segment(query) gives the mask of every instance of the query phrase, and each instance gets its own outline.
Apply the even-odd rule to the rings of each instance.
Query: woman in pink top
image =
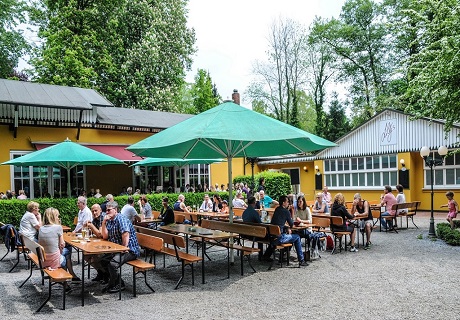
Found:
[[[392,193],[392,189],[390,185],[386,185],[384,190],[384,194],[381,198],[381,206],[385,206],[385,212],[381,214],[381,216],[380,220],[382,228],[386,229],[390,228],[391,230],[393,227],[393,220],[389,221],[388,226],[386,219],[383,217],[388,216],[395,216],[396,212],[394,212],[396,211],[391,209],[393,205],[397,203],[397,201],[395,197]]]
[[[451,229],[454,229],[454,224],[453,219],[457,217],[457,212],[459,211],[459,207],[457,202],[453,199],[454,195],[453,191],[449,191],[445,193],[448,200],[448,203],[444,205],[441,205],[441,209],[443,207],[448,207],[449,212],[446,218],[446,220],[450,222]]]

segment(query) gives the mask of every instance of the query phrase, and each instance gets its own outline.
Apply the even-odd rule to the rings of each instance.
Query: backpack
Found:
[[[334,243],[332,237],[329,235],[327,235],[326,244],[326,250],[333,250],[334,246]]]

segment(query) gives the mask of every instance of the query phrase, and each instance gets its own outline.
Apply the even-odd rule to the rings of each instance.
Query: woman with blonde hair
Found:
[[[347,220],[355,218],[347,210],[345,206],[345,199],[342,193],[337,193],[334,198],[334,200],[331,211],[331,216],[338,216],[342,217],[343,225],[331,225],[333,231],[344,231],[351,232],[351,245],[350,252],[358,252],[354,245],[356,233],[356,230],[353,225],[347,225]]]
[[[65,248],[65,243],[63,237],[63,230],[59,218],[59,211],[54,208],[47,208],[44,213],[43,224],[39,231],[38,243],[43,246],[45,253],[45,259],[43,267],[47,267],[51,269],[56,269],[60,267],[68,270],[73,277],[72,281],[81,281],[75,274],[73,270],[71,258],[71,252]]]

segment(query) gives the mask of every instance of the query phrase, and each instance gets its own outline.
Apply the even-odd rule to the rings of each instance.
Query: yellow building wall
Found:
[[[77,128],[57,128],[35,127],[19,126],[17,134],[17,138],[13,138],[13,132],[9,130],[9,125],[0,125],[0,135],[2,138],[2,145],[0,149],[0,163],[10,160],[10,150],[19,151],[36,151],[31,143],[32,141],[55,142],[59,142],[64,141],[67,137],[74,142],[85,143],[116,144],[132,144],[148,137],[152,133],[136,132],[127,132],[93,129],[81,129],[79,141],[76,142]],[[92,188],[100,188],[102,194],[111,193],[119,193],[122,187],[132,186],[132,169],[127,165],[110,165],[108,166],[86,166],[86,185],[88,190]],[[0,190],[4,191],[12,188],[10,180],[10,166],[5,165],[0,167]]]
[[[228,185],[228,162],[223,162],[221,163],[215,163],[210,165],[210,184],[215,186],[216,182],[219,186],[222,184]],[[251,175],[251,164],[245,164],[245,158],[233,158],[232,161],[232,179],[237,176],[244,175]],[[254,173],[255,175],[258,171],[257,165],[254,165]]]

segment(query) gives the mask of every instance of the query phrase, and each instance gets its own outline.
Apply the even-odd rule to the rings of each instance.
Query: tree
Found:
[[[192,102],[193,108],[190,113],[194,114],[198,114],[203,112],[216,106],[220,103],[222,99],[218,93],[215,85],[213,85],[211,77],[209,73],[203,69],[199,69],[195,77],[195,81],[191,89]]]
[[[164,0],[160,1],[146,0],[86,0],[38,0],[31,14],[32,19],[39,27],[39,35],[43,40],[43,44],[36,49],[30,63],[34,68],[33,72],[39,82],[93,88],[98,90],[117,106],[144,109],[168,111],[176,111],[181,100],[180,93],[184,84],[185,70],[190,68],[195,38],[194,31],[186,28],[186,0]]]
[[[311,71],[311,76],[309,80],[309,90],[310,94],[313,98],[314,105],[316,113],[316,125],[313,131],[317,134],[320,134],[325,126],[325,117],[324,106],[327,94],[326,90],[328,81],[330,80],[333,74],[333,63],[335,55],[329,46],[324,43],[315,41],[314,37],[310,36],[309,41],[307,59],[308,57],[308,65]]]
[[[377,111],[387,106],[380,103],[387,90],[387,85],[394,68],[394,60],[389,31],[385,23],[381,4],[374,3],[370,0],[348,0],[343,7],[339,19],[332,19],[328,21],[316,20],[312,29],[312,37],[316,42],[328,45],[334,52],[338,58],[337,71],[337,79],[348,84],[350,98],[352,102],[351,108],[353,112],[364,120],[369,119]]]
[[[257,77],[250,85],[246,93],[252,100],[256,100],[267,108],[266,112],[273,114],[276,119],[294,125],[299,126],[298,114],[299,102],[298,93],[305,89],[306,81],[307,69],[303,63],[305,60],[305,54],[306,36],[304,30],[296,23],[292,20],[281,20],[273,24],[270,30],[268,57],[268,62],[256,61],[253,66],[253,74]]]
[[[321,136],[326,139],[331,141],[335,141],[346,134],[351,130],[351,126],[348,120],[345,112],[345,108],[339,102],[337,93],[333,92],[333,99],[329,107],[329,111],[326,116],[325,127]]]
[[[3,0],[0,4],[0,78],[4,78],[15,77],[15,72],[14,68],[18,66],[19,58],[28,52],[29,46],[22,34],[22,32],[16,29],[17,26],[25,21],[24,12],[25,3],[20,0]]]
[[[402,100],[408,102],[406,111],[419,117],[427,117],[446,120],[445,130],[449,131],[453,123],[460,121],[460,59],[459,55],[460,49],[460,3],[456,0],[425,0],[423,1],[411,1],[401,14],[405,14],[404,24],[401,28],[405,34],[411,35],[416,31],[417,37],[416,48],[407,60],[407,73],[408,87]]]

